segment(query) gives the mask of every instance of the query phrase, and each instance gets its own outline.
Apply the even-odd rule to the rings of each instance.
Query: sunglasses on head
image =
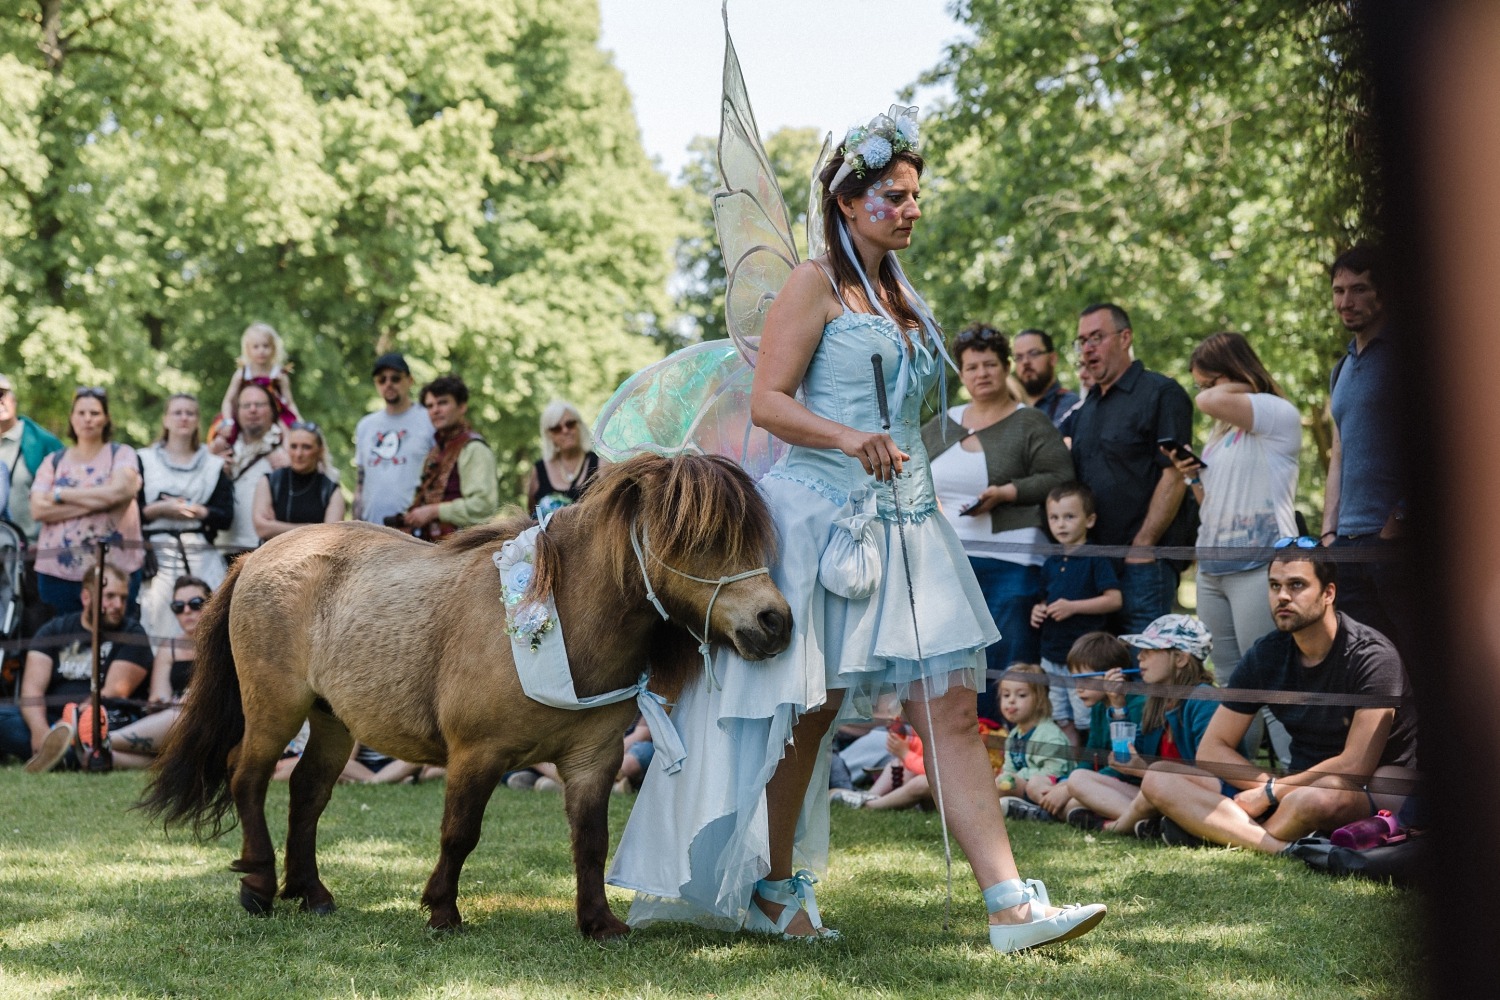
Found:
[[[202,609],[207,602],[206,598],[199,596],[190,599],[186,601],[174,600],[170,602],[170,607],[173,613],[180,614],[188,610],[198,611]]]
[[[955,339],[955,345],[976,342],[998,342],[1007,340],[1004,334],[996,330],[985,328],[963,330]]]
[[[296,421],[289,426],[288,431],[304,431],[312,433],[315,435],[321,435],[321,431],[319,425],[311,421]]]
[[[1273,548],[1278,550],[1294,546],[1301,549],[1312,549],[1321,547],[1318,539],[1303,535],[1304,536],[1290,536],[1282,538],[1273,543]]]
[[[79,386],[75,388],[74,396],[74,400],[87,397],[97,399],[103,401],[107,401],[107,393],[105,389],[101,387],[89,386]]]
[[[577,428],[579,424],[578,420],[570,417],[566,419],[554,426],[547,428],[549,433],[558,433],[573,430]]]

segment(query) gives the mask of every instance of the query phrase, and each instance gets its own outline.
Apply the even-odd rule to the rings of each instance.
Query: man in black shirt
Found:
[[[1157,443],[1165,438],[1190,445],[1193,403],[1175,380],[1147,369],[1132,357],[1133,333],[1127,313],[1114,303],[1102,303],[1088,306],[1079,317],[1077,345],[1081,367],[1095,383],[1072,418],[1072,453],[1079,481],[1090,487],[1097,499],[1098,519],[1089,541],[1110,546],[1191,545],[1190,529],[1178,515],[1184,516],[1185,483]],[[1124,633],[1142,633],[1153,620],[1172,611],[1178,582],[1178,566],[1147,554],[1126,558],[1118,568],[1124,604],[1119,616]]]
[[[1257,769],[1236,750],[1262,703],[1225,701],[1216,711],[1199,746],[1197,761],[1203,765],[1226,764],[1228,779],[1156,765],[1145,777],[1141,791],[1164,816],[1163,829],[1167,841],[1187,840],[1172,828],[1207,841],[1274,853],[1315,830],[1331,830],[1374,813],[1379,808],[1398,809],[1404,793],[1383,792],[1381,779],[1415,779],[1416,727],[1411,688],[1392,642],[1380,633],[1334,610],[1336,567],[1319,549],[1290,546],[1278,550],[1268,569],[1269,594],[1277,631],[1262,638],[1243,656],[1229,687],[1314,694],[1375,696],[1390,701],[1394,707],[1292,704],[1268,706],[1291,734],[1292,773],[1279,778]]]
[[[20,714],[29,732],[33,759],[27,764],[30,771],[47,771],[62,759],[75,734],[65,722],[56,726],[65,736],[51,733],[66,701],[87,702],[90,696],[92,665],[92,642],[90,634],[95,630],[94,597],[96,569],[92,568],[85,574],[81,595],[83,612],[61,616],[46,623],[31,640],[22,678]],[[145,631],[136,620],[125,615],[129,578],[113,565],[105,566],[102,593],[102,634],[100,646],[103,675],[101,693],[105,698],[143,698],[147,690],[152,656]]]

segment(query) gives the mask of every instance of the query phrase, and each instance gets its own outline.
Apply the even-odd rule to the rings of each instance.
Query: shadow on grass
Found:
[[[490,807],[483,841],[466,866],[459,901],[469,927],[461,934],[430,934],[415,901],[435,858],[442,788],[339,788],[321,832],[322,872],[342,909],[330,917],[312,917],[282,903],[270,919],[250,918],[235,903],[236,876],[225,868],[238,849],[238,832],[202,846],[178,834],[170,840],[124,809],[139,790],[139,779],[66,777],[30,788],[0,772],[0,802],[15,792],[27,822],[0,830],[1,975],[28,995],[277,997],[282,996],[426,997],[627,995],[991,997],[995,996],[1302,997],[1388,996],[1416,992],[1412,935],[1399,918],[1406,897],[1386,887],[1328,880],[1276,859],[1218,850],[1191,852],[1083,835],[1065,827],[1015,824],[1012,831],[1023,874],[1047,878],[1058,900],[1104,900],[1112,913],[1095,934],[1037,954],[1003,958],[988,951],[979,896],[962,858],[955,858],[952,930],[944,930],[945,900],[941,834],[932,815],[835,813],[833,867],[819,890],[824,913],[845,939],[817,947],[661,924],[605,946],[583,940],[573,927],[573,872],[559,799],[500,790]],[[273,836],[283,836],[285,792],[272,793]],[[631,802],[617,799],[610,809],[616,836]],[[50,799],[83,790],[89,805]],[[629,898],[612,891],[613,908],[623,917]],[[69,837],[59,841],[51,826],[68,820]]]

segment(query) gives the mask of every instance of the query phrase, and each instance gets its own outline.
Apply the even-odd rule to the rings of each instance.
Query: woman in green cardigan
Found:
[[[979,716],[998,719],[995,673],[1015,662],[1038,662],[1038,636],[1029,623],[1029,611],[1037,598],[1042,556],[1022,547],[1046,542],[1044,504],[1048,491],[1074,478],[1072,460],[1061,436],[1044,413],[1018,404],[1007,386],[1012,352],[1006,335],[988,325],[976,323],[963,330],[953,342],[953,355],[971,402],[954,406],[925,424],[923,434],[939,504],[965,547],[1002,639],[986,651],[992,679],[979,699]]]

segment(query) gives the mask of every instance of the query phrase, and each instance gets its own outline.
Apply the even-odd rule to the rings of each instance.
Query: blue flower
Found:
[[[885,137],[878,135],[870,135],[859,146],[857,153],[867,167],[878,170],[884,167],[889,161],[893,151],[892,144]]]

